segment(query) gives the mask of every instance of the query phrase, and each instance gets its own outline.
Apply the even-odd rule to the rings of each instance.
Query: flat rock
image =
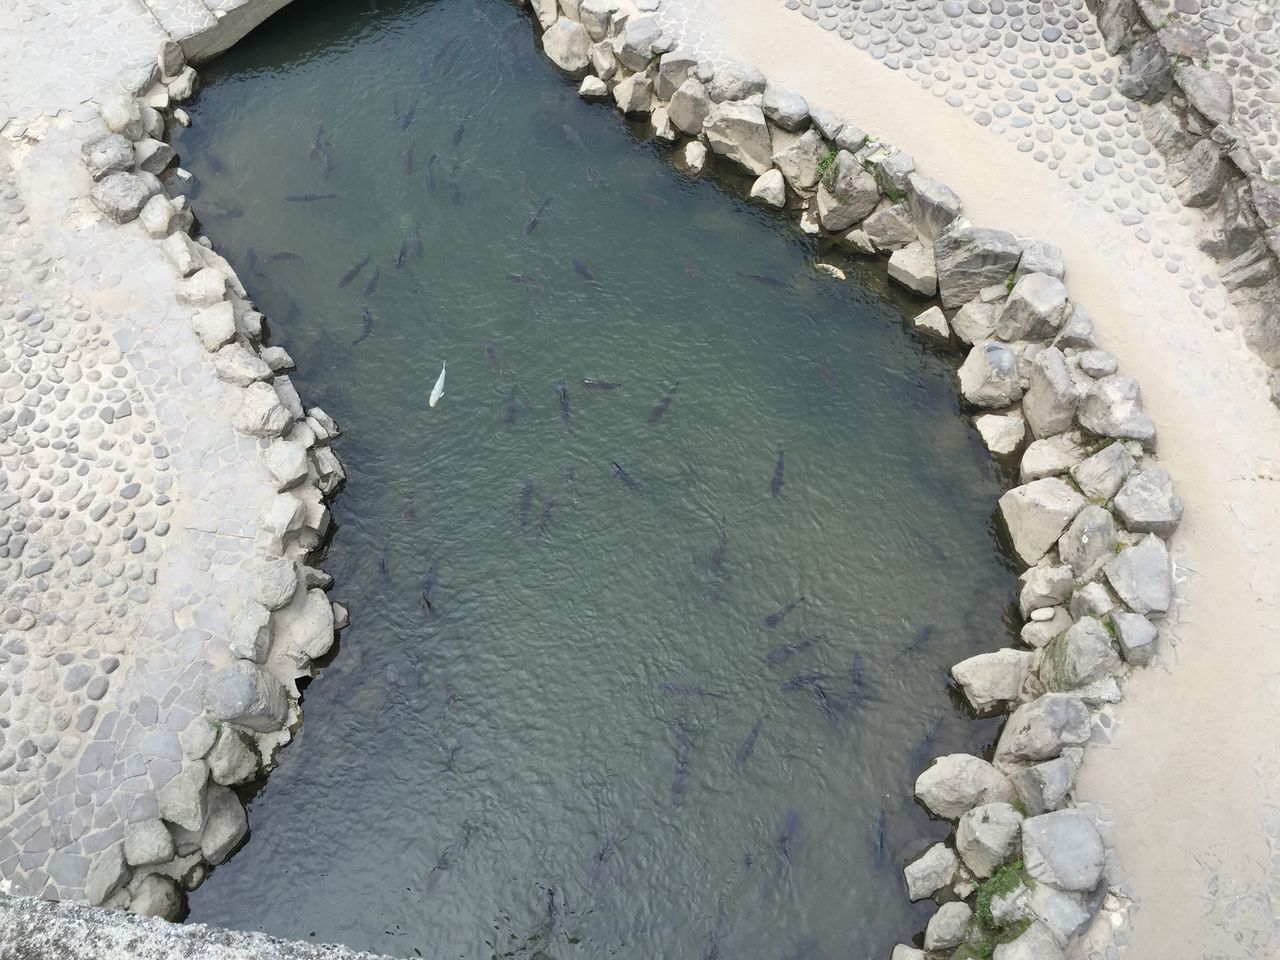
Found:
[[[205,349],[211,352],[216,352],[235,338],[236,329],[232,304],[227,301],[220,301],[213,305],[197,311],[192,318],[192,326]]]
[[[749,172],[758,176],[771,169],[773,152],[767,123],[759,106],[738,101],[714,103],[702,127],[708,144],[712,151],[740,165]],[[675,100],[672,106],[672,119],[676,126],[683,128],[675,117]]]
[[[1059,890],[1047,884],[1035,884],[1027,899],[1027,906],[1032,915],[1048,927],[1060,945],[1064,945],[1085,928],[1094,917],[1095,912],[1091,907],[1091,901],[1100,903],[1100,898],[1091,898],[1079,893],[1070,893]]]
[[[1007,491],[999,500],[999,509],[1017,555],[1025,564],[1034,565],[1053,546],[1086,502],[1072,487],[1058,477],[1046,477]]]
[[[1223,74],[1192,64],[1175,67],[1174,78],[1185,94],[1189,103],[1214,125],[1227,124],[1231,122],[1234,107],[1232,89],[1229,81]]]
[[[1030,672],[1035,656],[1032,652],[1005,648],[991,653],[976,655],[952,666],[951,674],[960,685],[970,705],[978,712],[984,712],[1003,702],[1016,701]]]
[[[771,169],[762,175],[754,182],[750,191],[750,197],[776,208],[782,208],[786,202],[786,187],[783,175],[778,169]]]
[[[205,267],[196,271],[191,277],[178,282],[176,295],[179,303],[202,308],[211,306],[225,299],[227,295],[227,278],[218,270],[211,267]]]
[[[1012,713],[1002,732],[997,745],[996,759],[1002,761],[1038,761],[1052,759],[1059,756],[1064,748],[1083,745],[1089,738],[1091,722],[1088,707],[1078,698],[1067,694],[1047,693],[1036,699],[1020,706]]]
[[[1071,690],[1116,673],[1122,664],[1112,644],[1110,634],[1102,623],[1092,617],[1085,616],[1047,646],[1040,667],[1040,678],[1051,692]]]
[[[1086,458],[1087,452],[1080,442],[1079,434],[1074,433],[1064,433],[1050,438],[1034,440],[1024,452],[1020,466],[1020,477],[1023,482],[1027,482],[1045,477],[1067,474]]]
[[[957,855],[944,843],[936,843],[931,846],[918,858],[904,868],[904,876],[906,881],[910,900],[917,901],[928,898],[951,883],[954,878],[958,863]]]
[[[1147,616],[1163,616],[1172,604],[1172,577],[1168,550],[1163,540],[1155,534],[1149,534],[1137,544],[1124,549],[1105,565],[1106,578],[1118,596],[1133,612]]]
[[[975,877],[989,878],[1014,852],[1018,845],[1023,817],[1010,803],[996,802],[979,805],[966,812],[959,820],[956,833],[956,845],[960,858]]]
[[[1164,537],[1171,536],[1180,522],[1183,512],[1182,500],[1174,493],[1172,480],[1168,472],[1161,467],[1148,467],[1129,477],[1115,496],[1114,505],[1117,514],[1128,530],[1137,533],[1154,533]]]
[[[731,63],[717,67],[708,89],[713,101],[719,102],[728,101],[739,101],[756,94],[764,94],[767,84],[765,76],[757,69],[736,63]]]
[[[1029,818],[1023,822],[1022,843],[1024,867],[1029,875],[1039,882],[1048,884],[1060,890],[1085,892],[1092,891],[1101,879],[1104,856],[1103,844],[1094,820],[1083,811],[1068,808]]]
[[[994,229],[969,227],[949,231],[938,238],[934,244],[940,294],[945,308],[954,309],[977,297],[982,289],[993,284],[1002,284],[1015,271],[1024,247],[1011,233]]]
[[[1040,562],[1024,571],[1018,578],[1018,606],[1025,617],[1039,609],[1059,605],[1069,598],[1075,586],[1075,580],[1070,566],[1043,558]]]
[[[935,240],[960,216],[961,202],[957,194],[945,185],[935,180],[911,172],[906,179],[906,190],[907,202],[914,224],[926,240]]]
[[[673,50],[662,55],[654,83],[655,93],[661,100],[670,100],[697,67],[697,57],[690,52],[682,50]]]
[[[888,267],[888,277],[919,296],[929,298],[937,294],[937,278],[932,251],[917,241],[893,252],[890,257]],[[822,190],[819,194],[821,211]]]
[[[966,754],[953,754],[940,757],[917,778],[915,785],[915,796],[932,812],[943,819],[956,820],[968,810],[979,804],[999,801],[1012,802],[1015,795],[1007,777],[988,762],[978,757]]]
[[[1031,622],[1025,624],[1020,632],[1020,639],[1028,646],[1035,649],[1041,649],[1071,626],[1073,619],[1067,610],[1060,606],[1049,608],[1041,608],[1032,614]],[[1046,619],[1036,619],[1037,614],[1043,616],[1047,615]]]

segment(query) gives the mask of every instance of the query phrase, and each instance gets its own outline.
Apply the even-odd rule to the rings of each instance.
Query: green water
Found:
[[[991,519],[1000,480],[953,396],[954,359],[927,353],[903,327],[919,305],[884,285],[882,265],[850,265],[846,284],[813,275],[814,242],[741,198],[734,182],[685,178],[606,106],[585,104],[539,53],[525,14],[500,0],[406,4],[298,3],[206,71],[192,127],[177,138],[207,232],[235,265],[299,367],[298,388],[344,426],[338,449],[351,478],[333,508],[338,530],[326,564],[352,617],[337,654],[305,691],[305,725],[251,805],[251,842],[191,896],[191,919],[411,956],[692,957],[878,957],[923,925],[930,908],[906,902],[901,863],[947,830],[914,805],[910,784],[932,755],[989,744],[995,727],[966,717],[947,690],[946,669],[960,658],[997,647],[1015,576],[997,554]],[[771,648],[820,634],[781,666],[764,662]],[[772,630],[762,621],[799,595],[807,599]],[[446,359],[446,393],[434,410],[425,401]],[[822,689],[779,690],[793,676],[816,673]],[[780,448],[786,456],[780,494],[770,493]],[[617,390],[586,391],[582,378],[613,380]],[[902,649],[926,625],[936,627],[917,651]],[[666,692],[666,682],[703,688],[705,696]],[[344,288],[338,280],[367,256],[370,263]],[[563,418],[555,382],[567,385],[568,419]],[[678,382],[664,416],[650,413]],[[758,722],[754,751],[735,760]],[[364,306],[374,320],[360,343]],[[526,221],[550,199],[531,233]]]

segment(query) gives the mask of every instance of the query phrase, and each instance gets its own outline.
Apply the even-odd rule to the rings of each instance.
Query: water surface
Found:
[[[178,139],[207,232],[235,265],[299,367],[298,388],[344,426],[338,449],[351,478],[333,508],[339,530],[326,564],[353,616],[336,656],[305,691],[305,725],[251,805],[252,841],[191,897],[191,919],[409,956],[731,956],[741,958],[885,956],[894,939],[923,926],[929,907],[907,904],[899,871],[903,860],[947,832],[913,804],[911,782],[932,755],[986,744],[994,728],[965,718],[948,693],[945,669],[960,658],[995,647],[1015,577],[996,552],[990,517],[1001,485],[973,430],[957,413],[952,359],[929,354],[902,328],[920,305],[885,287],[882,265],[850,265],[846,284],[814,275],[814,246],[780,217],[740,200],[732,183],[684,177],[607,106],[585,104],[538,52],[525,14],[500,0],[295,5],[205,72],[192,128]],[[429,410],[426,397],[446,360],[445,398]],[[804,601],[771,629],[768,615],[803,595]],[[583,377],[619,384],[592,392]]]

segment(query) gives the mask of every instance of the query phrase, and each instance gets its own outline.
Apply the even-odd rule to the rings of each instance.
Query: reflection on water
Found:
[[[914,806],[910,783],[933,755],[989,741],[992,726],[967,720],[947,696],[946,668],[994,644],[1014,577],[995,554],[990,517],[1000,485],[974,433],[955,412],[951,360],[930,355],[900,329],[915,305],[884,286],[881,267],[853,267],[847,284],[814,276],[812,243],[714,181],[684,179],[606,107],[585,105],[537,52],[525,14],[497,0],[382,6],[328,2],[293,7],[212,68],[179,147],[196,178],[195,208],[271,319],[273,336],[297,359],[300,392],[339,419],[349,484],[334,508],[339,531],[327,564],[353,617],[336,657],[306,692],[304,727],[251,808],[252,842],[192,896],[192,919],[406,955],[447,956],[881,956],[928,911],[907,903],[898,871],[903,860],[946,831]],[[445,394],[434,409],[425,401],[446,360]]]

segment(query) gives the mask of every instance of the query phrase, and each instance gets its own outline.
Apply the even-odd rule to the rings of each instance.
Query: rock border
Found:
[[[909,897],[940,902],[923,935],[893,949],[892,960],[954,959],[1057,960],[1098,921],[1101,908],[1120,913],[1126,898],[1107,878],[1105,845],[1095,815],[1072,804],[1075,778],[1099,710],[1120,700],[1124,675],[1151,660],[1175,591],[1168,545],[1184,511],[1168,473],[1154,462],[1156,431],[1134,378],[1119,373],[1116,357],[1099,347],[1090,315],[1068,297],[1062,253],[1055,245],[968,223],[959,197],[945,185],[916,171],[913,158],[767,80],[758,70],[733,63],[717,68],[663,33],[652,13],[661,0],[526,0],[549,58],[563,71],[581,78],[581,97],[612,101],[624,116],[647,119],[653,136],[674,146],[677,165],[695,176],[715,160],[754,177],[750,197],[796,216],[801,230],[886,263],[889,278],[932,304],[912,320],[918,336],[944,350],[958,346],[968,351],[957,372],[958,389],[988,449],[1020,477],[997,504],[1002,531],[1020,566],[1018,605],[1025,622],[1014,645],[955,664],[951,673],[976,714],[1009,713],[991,759],[957,753],[936,759],[916,780],[916,797],[934,816],[957,824],[951,842],[935,844],[903,869]],[[817,270],[836,277],[838,269],[819,262]]]
[[[295,364],[283,347],[270,346],[265,317],[255,308],[239,278],[206,236],[191,237],[196,220],[184,197],[167,198],[159,177],[177,163],[177,154],[164,138],[169,125],[191,123],[178,104],[192,97],[198,80],[179,43],[168,41],[160,48],[155,66],[138,74],[151,83],[139,97],[122,86],[103,92],[96,104],[106,131],[83,143],[80,157],[93,182],[89,199],[106,218],[126,228],[137,220],[175,271],[177,301],[191,310],[189,334],[203,346],[219,380],[242,391],[233,426],[238,433],[255,438],[278,493],[259,520],[253,576],[231,618],[230,643],[233,660],[212,673],[204,692],[204,720],[196,719],[183,739],[182,771],[156,793],[158,818],[127,825],[123,838],[96,854],[85,880],[88,903],[173,920],[183,913],[186,892],[197,889],[211,868],[229,857],[248,835],[247,815],[234,789],[264,776],[302,721],[297,680],[311,676],[348,620],[346,608],[325,595],[333,579],[316,565],[326,546],[332,523],[326,503],[341,487],[347,475],[329,443],[341,431],[320,407],[305,408],[288,374]],[[182,180],[191,176],[179,167],[173,175]]]

